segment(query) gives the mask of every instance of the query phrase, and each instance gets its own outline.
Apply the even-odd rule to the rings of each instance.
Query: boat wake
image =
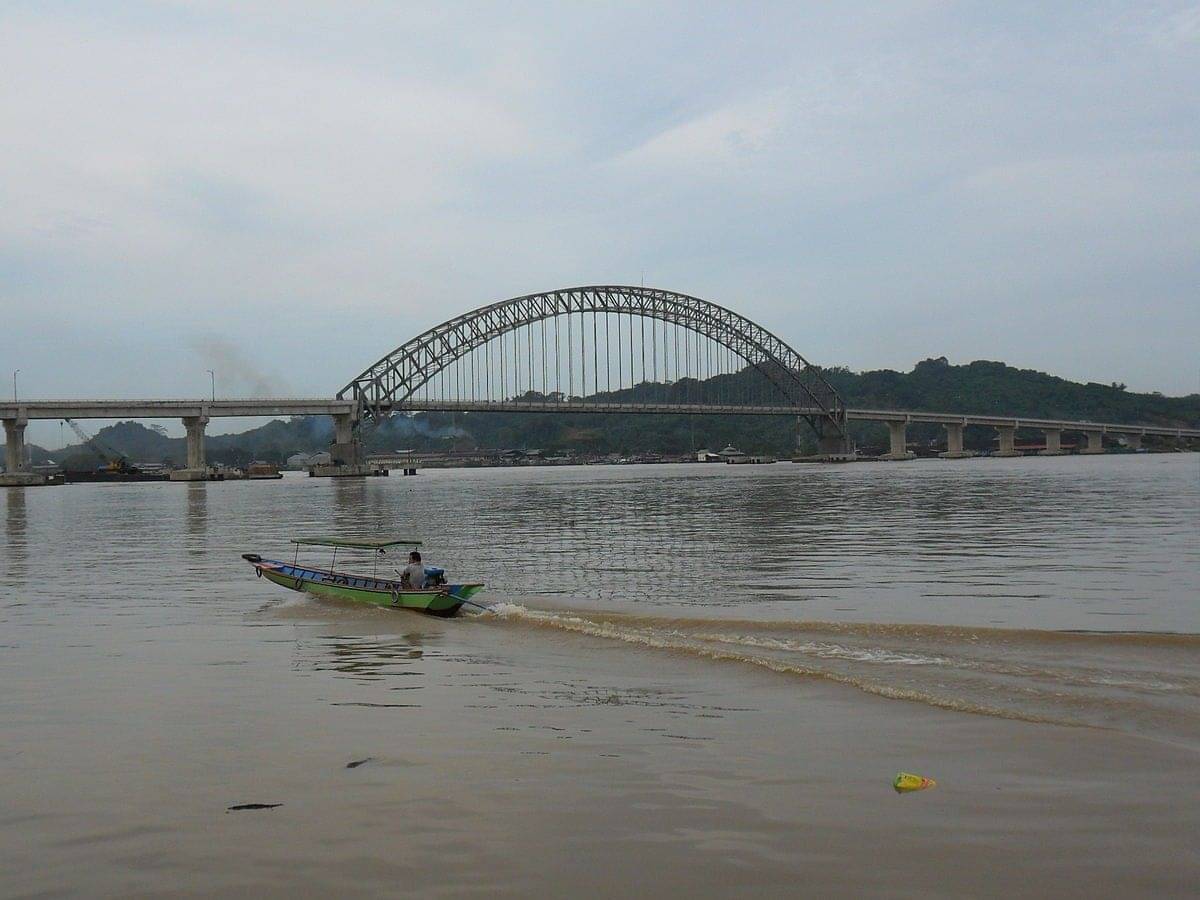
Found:
[[[818,679],[845,685],[885,698],[916,702],[951,710],[1035,722],[1108,728],[1200,748],[1200,635],[1029,631],[925,625],[852,624],[676,618],[530,609],[518,604],[502,603],[492,606],[492,613],[511,625],[556,630],[714,661],[756,666],[787,676]]]

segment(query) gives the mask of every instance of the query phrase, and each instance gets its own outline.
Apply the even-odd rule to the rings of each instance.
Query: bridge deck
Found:
[[[56,400],[0,401],[0,418],[55,419],[122,418],[245,417],[295,415],[343,415],[355,412],[355,400],[315,398],[269,398],[265,399],[204,399]]]
[[[345,415],[355,412],[354,400],[331,398],[270,398],[264,399],[29,400],[0,402],[0,419],[87,419],[281,416],[286,415]],[[785,406],[770,406],[598,403],[579,401],[547,402],[489,402],[443,400],[411,402],[393,405],[392,412],[436,411],[447,412],[522,412],[733,415],[819,415],[821,411]],[[847,418],[853,421],[902,422],[913,424],[968,425],[1168,436],[1184,438],[1200,438],[1200,429],[1125,423],[1117,423],[923,411],[847,409]]]

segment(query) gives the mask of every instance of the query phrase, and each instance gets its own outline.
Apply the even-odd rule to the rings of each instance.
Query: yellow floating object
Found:
[[[936,786],[936,780],[913,774],[901,772],[897,774],[893,782],[893,786],[897,793],[904,793],[918,791],[928,789]]]

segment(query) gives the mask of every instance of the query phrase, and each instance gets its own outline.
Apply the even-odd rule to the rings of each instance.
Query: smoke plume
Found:
[[[225,396],[276,397],[288,396],[287,387],[282,379],[257,367],[238,346],[215,334],[207,334],[193,338],[190,342],[191,347],[216,374],[216,394]]]

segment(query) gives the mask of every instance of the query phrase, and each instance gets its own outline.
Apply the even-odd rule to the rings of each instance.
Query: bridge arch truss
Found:
[[[422,333],[378,360],[339,392],[339,398],[356,400],[364,418],[378,420],[396,412],[419,410],[488,410],[788,414],[805,418],[820,437],[845,438],[846,410],[841,398],[819,370],[785,342],[752,321],[720,305],[688,295],[655,288],[624,286],[583,286],[530,294],[494,303],[448,320]],[[655,396],[636,390],[636,356],[641,352],[641,382],[670,382],[672,357],[676,385],[704,376],[701,341],[709,348],[710,375],[712,348],[743,372],[753,371],[760,388],[753,399],[731,404],[713,396],[683,399],[682,390]],[[505,350],[514,369],[512,382],[483,390],[462,390],[462,377],[479,382],[475,359],[490,373],[499,354],[503,371]],[[546,341],[552,326],[554,343],[549,353],[560,376],[564,358],[571,372],[567,391],[561,391],[560,379],[550,380]],[[631,383],[613,391],[610,376],[615,361],[620,369],[628,358]],[[459,391],[435,389],[440,380],[444,384],[449,374]],[[654,358],[654,375],[650,373],[647,348]],[[612,333],[613,318],[618,332],[615,348]],[[538,363],[538,328],[541,342],[540,369]],[[565,321],[566,348],[560,324]],[[660,346],[664,364],[660,373]]]

